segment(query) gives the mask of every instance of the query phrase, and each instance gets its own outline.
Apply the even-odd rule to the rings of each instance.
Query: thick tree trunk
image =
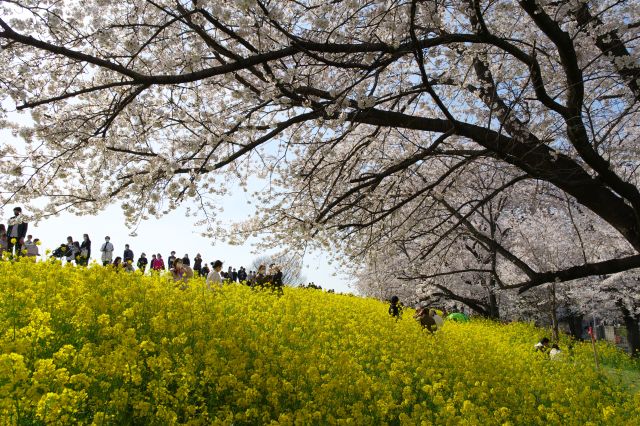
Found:
[[[557,316],[557,310],[556,289],[556,285],[557,284],[553,283],[550,288],[551,298],[551,310],[550,315],[551,313],[552,331],[552,339],[554,342],[558,342],[559,336],[559,328]]]
[[[500,318],[499,309],[496,296],[494,292],[492,290],[489,294],[489,306],[488,315],[490,319],[498,320]]]
[[[580,315],[572,315],[568,317],[569,326],[571,335],[578,340],[582,340],[583,326],[582,328],[583,315],[579,314]]]
[[[622,305],[621,310],[623,316],[623,320],[627,331],[627,338],[630,352],[632,357],[640,357],[640,333],[639,322],[640,318],[632,316],[630,312]]]

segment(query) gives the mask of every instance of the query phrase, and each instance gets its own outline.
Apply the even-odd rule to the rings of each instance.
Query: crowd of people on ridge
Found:
[[[129,244],[125,244],[122,256],[114,256],[115,248],[110,237],[106,236],[99,249],[102,266],[109,266],[121,271],[133,272],[137,269],[144,273],[148,270],[152,273],[157,273],[167,270],[172,274],[174,281],[186,281],[195,276],[205,277],[208,285],[229,282],[247,283],[252,286],[267,286],[282,290],[283,282],[283,273],[280,266],[274,264],[268,265],[260,265],[256,271],[248,271],[242,266],[237,269],[230,266],[227,270],[223,271],[223,262],[219,260],[206,263],[199,252],[192,260],[187,253],[182,257],[177,257],[175,251],[171,251],[166,263],[160,252],[152,254],[150,260],[143,251],[136,261],[134,253]],[[0,255],[7,252],[11,256],[17,257],[21,256],[34,257],[39,256],[39,239],[33,239],[33,235],[27,235],[28,223],[20,207],[14,207],[14,216],[9,219],[7,227],[0,223]],[[84,234],[81,243],[70,236],[51,253],[51,257],[59,259],[80,266],[87,266],[92,258],[92,242],[88,234]]]

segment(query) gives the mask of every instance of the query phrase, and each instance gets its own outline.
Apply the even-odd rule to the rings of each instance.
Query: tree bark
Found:
[[[552,339],[554,342],[558,342],[559,336],[559,329],[557,315],[557,310],[556,289],[556,285],[557,284],[553,283],[550,288],[551,300],[551,309],[552,333]]]
[[[578,340],[582,340],[582,335],[583,329],[582,327],[583,315],[580,314],[576,315],[571,314],[568,318],[570,332],[573,337]]]
[[[628,309],[621,305],[620,307],[627,332],[627,339],[630,353],[632,357],[640,357],[640,330],[639,325],[640,319],[636,316],[632,316]]]
[[[490,291],[489,296],[488,316],[490,319],[497,320],[500,318],[498,302],[495,293],[492,291]]]

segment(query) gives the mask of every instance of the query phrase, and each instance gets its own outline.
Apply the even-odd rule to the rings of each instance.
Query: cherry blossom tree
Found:
[[[490,272],[498,287],[526,290],[543,284],[623,271],[640,266],[640,193],[636,182],[640,86],[638,56],[639,3],[614,0],[594,1],[478,0],[304,1],[104,0],[71,1],[25,0],[0,3],[0,86],[2,90],[2,123],[25,141],[24,147],[2,145],[2,205],[45,197],[50,204],[35,214],[41,218],[64,209],[89,214],[119,201],[131,223],[162,214],[191,198],[199,207],[196,213],[206,234],[216,233],[214,196],[225,192],[231,181],[245,186],[250,175],[270,178],[274,189],[260,198],[262,214],[240,229],[248,233],[269,230],[276,241],[329,246],[353,256],[379,248],[399,228],[408,236],[407,223],[427,209],[438,227],[431,232],[443,242],[469,234],[492,252],[503,269]],[[580,206],[624,248],[611,257],[590,256],[543,267],[531,258],[502,247],[489,228],[477,229],[475,214],[502,193],[523,183],[551,188],[547,193],[563,195],[554,203]],[[464,198],[464,176],[493,169],[507,171],[473,198]],[[596,249],[574,237],[570,246],[587,254]],[[14,123],[13,112],[28,113],[29,124]],[[527,224],[515,222],[512,236]],[[420,243],[426,250],[443,244]]]

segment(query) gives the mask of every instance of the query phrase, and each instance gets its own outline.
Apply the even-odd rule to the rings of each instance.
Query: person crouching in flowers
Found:
[[[427,329],[431,333],[433,333],[437,327],[434,319],[433,318],[431,310],[426,307],[419,307],[416,311],[414,318],[418,319],[422,327]]]
[[[127,272],[134,272],[134,268],[132,264],[132,260],[130,259],[125,260],[127,261],[123,261],[123,269]]]
[[[176,259],[173,264],[173,268],[169,271],[172,273],[173,279],[175,283],[181,282],[180,289],[186,289],[186,284],[189,279],[193,277],[193,270],[188,266],[183,263],[182,259]]]
[[[534,345],[534,348],[536,352],[547,353],[549,349],[550,343],[550,342],[549,338],[545,337],[543,337],[539,342]]]

